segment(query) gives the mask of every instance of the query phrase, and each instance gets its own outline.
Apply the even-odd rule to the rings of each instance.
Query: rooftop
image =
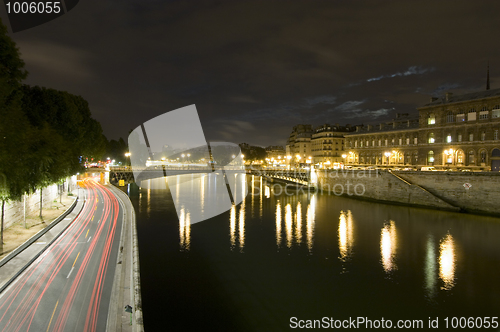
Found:
[[[437,99],[429,103],[424,105],[423,107],[440,105],[445,104],[461,102],[472,100],[487,98],[491,97],[500,96],[500,89],[493,89],[491,90],[486,90],[470,93],[458,95],[454,95],[451,93],[447,93],[447,97],[439,98],[433,98]]]

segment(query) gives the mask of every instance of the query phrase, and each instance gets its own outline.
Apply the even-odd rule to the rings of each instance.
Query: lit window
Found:
[[[476,119],[476,113],[475,109],[471,109],[470,111],[469,109],[467,120],[470,121],[475,121]]]
[[[458,142],[461,142],[462,140],[462,135],[460,134],[458,134],[457,139]]]
[[[399,138],[399,145],[402,145],[402,138]]]
[[[448,143],[452,142],[452,138],[451,134],[448,134],[446,140]]]
[[[385,139],[385,146],[388,146],[388,141],[389,140]]]
[[[428,118],[428,124],[435,124],[435,115],[432,113],[431,113]]]
[[[474,136],[473,133],[470,133],[469,136],[469,141],[473,141],[474,140]]]
[[[406,138],[406,144],[409,145],[410,145],[410,138]]]
[[[429,151],[428,154],[428,162],[432,162],[430,163],[434,162],[434,153],[433,151]]]
[[[496,105],[494,109],[492,111],[492,118],[499,118],[500,116],[500,105]]]
[[[462,111],[460,112],[456,115],[456,122],[461,122],[465,121],[465,115]]]
[[[418,139],[416,136],[414,139],[414,143],[415,145],[418,144]]]
[[[481,135],[481,141],[484,141],[486,137],[486,133],[484,132],[482,132]]]
[[[432,133],[429,134],[428,143],[429,143],[431,144],[435,142],[434,134]]]

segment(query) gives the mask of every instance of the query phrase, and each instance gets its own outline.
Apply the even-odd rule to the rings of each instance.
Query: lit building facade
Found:
[[[430,102],[418,109],[418,119],[403,115],[398,116],[394,121],[376,126],[358,126],[356,132],[346,135],[347,164],[401,166],[435,166],[442,169],[452,169],[464,167],[471,169],[500,171],[500,88],[455,96],[451,93],[446,93],[444,98],[431,98]]]
[[[419,120],[415,117],[411,117],[407,114],[398,114],[395,120],[375,126],[370,125],[366,126],[356,126],[356,131],[346,135],[347,164],[378,165],[418,165],[419,160],[418,149],[418,136]]]
[[[457,167],[466,166],[472,169],[476,168],[500,171],[500,142],[499,138],[500,122],[500,88],[455,96],[448,92],[445,97],[440,99],[432,98],[430,102],[422,107],[418,108],[420,118],[419,143],[419,155],[422,159],[422,165],[431,165],[449,167]]]
[[[312,125],[309,124],[305,125],[301,124],[293,127],[292,133],[290,135],[287,141],[286,150],[286,156],[288,165],[297,165],[301,163],[306,163],[307,160],[312,160],[311,151],[311,142],[313,131]]]
[[[336,163],[343,163],[344,161],[342,156],[345,155],[345,140],[344,135],[353,129],[349,126],[341,126],[337,124],[335,125],[325,124],[314,128],[311,140],[311,146],[312,162],[322,168],[330,168]]]

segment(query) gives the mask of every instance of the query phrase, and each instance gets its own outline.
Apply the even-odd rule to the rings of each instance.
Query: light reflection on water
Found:
[[[449,233],[447,236],[441,240],[440,246],[439,269],[439,276],[444,284],[440,289],[447,290],[451,290],[455,285],[455,266],[456,262],[455,249],[455,244],[453,238]]]
[[[380,241],[381,259],[382,265],[385,271],[388,273],[396,269],[397,269],[396,262],[397,236],[395,221],[391,221],[382,228]]]
[[[344,262],[345,262],[351,257],[354,243],[354,235],[352,214],[350,210],[348,211],[341,211],[339,219],[338,235],[339,239],[339,247],[340,255],[339,259]]]
[[[434,239],[432,235],[429,235],[427,239],[426,249],[426,253],[424,269],[425,275],[425,287],[427,294],[431,299],[435,297],[436,293],[437,275],[436,267],[437,263],[435,249]]]

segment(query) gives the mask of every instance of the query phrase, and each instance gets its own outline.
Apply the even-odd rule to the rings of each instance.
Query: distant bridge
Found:
[[[272,180],[280,180],[286,183],[305,186],[311,188],[316,188],[316,178],[313,169],[295,169],[291,170],[281,169],[270,169],[266,168],[264,169],[251,169],[247,171],[250,174],[261,176]]]
[[[132,167],[112,167],[109,172],[109,181],[112,183],[117,183],[121,180],[123,180],[127,183],[137,182],[139,181],[162,177],[166,175],[168,176],[201,173],[213,173],[212,169],[208,167],[195,167],[191,166],[177,167],[159,167],[149,167],[142,170],[139,179],[135,179],[133,174]],[[314,174],[314,170],[300,169],[289,170],[277,169],[247,169],[247,174],[262,176],[271,180],[279,180],[286,183],[314,188],[316,188],[316,180]],[[235,170],[241,171],[241,167]]]

